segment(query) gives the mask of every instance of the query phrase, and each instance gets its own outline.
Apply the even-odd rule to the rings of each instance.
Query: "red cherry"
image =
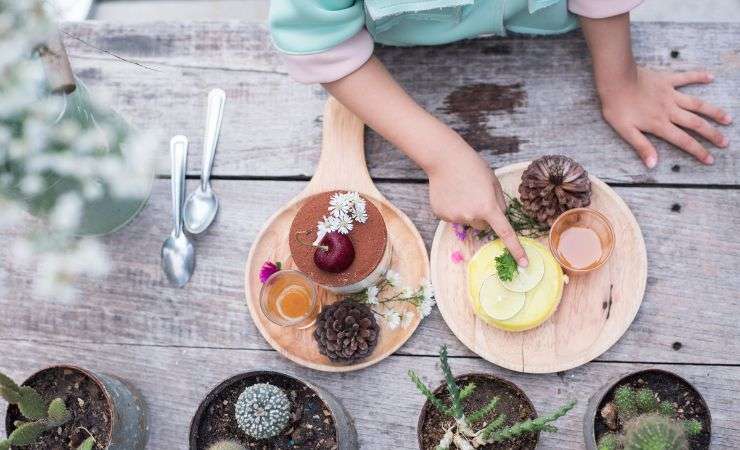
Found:
[[[315,251],[314,256],[314,262],[317,267],[327,272],[334,273],[339,273],[347,269],[352,263],[355,257],[354,247],[350,239],[347,235],[336,232],[330,232],[323,237]]]

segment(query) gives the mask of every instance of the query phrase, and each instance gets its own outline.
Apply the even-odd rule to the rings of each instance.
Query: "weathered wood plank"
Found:
[[[325,94],[320,86],[302,86],[290,80],[271,45],[266,26],[233,22],[128,24],[89,22],[66,24],[67,41],[78,75],[96,91],[107,93],[113,105],[135,124],[147,129],[155,127],[163,131],[159,156],[166,155],[166,138],[179,132],[190,136],[195,149],[200,146],[207,89],[216,86],[225,89],[229,97],[219,153],[214,170],[215,175],[292,176],[311,174],[318,156],[321,115]],[[611,182],[738,184],[737,151],[715,151],[717,162],[712,168],[700,165],[679,151],[659,142],[661,164],[648,172],[633,153],[602,120],[592,84],[588,54],[579,32],[547,39],[481,39],[459,44],[429,48],[380,48],[377,52],[404,86],[427,109],[460,131],[490,163],[499,166],[557,151],[577,158],[593,173]],[[686,88],[686,92],[697,94],[739,116],[740,66],[740,24],[692,24],[634,23],[635,52],[642,63],[664,70],[684,70],[704,67],[716,73],[718,79],[711,85]],[[424,174],[397,150],[372,132],[366,137],[371,175],[386,178],[424,178]],[[128,64],[85,45],[71,36],[79,37],[94,46],[140,62],[156,70]],[[724,127],[732,143],[740,140],[740,127]],[[198,169],[198,158],[191,158],[191,171]]]
[[[264,221],[306,184],[299,182],[249,181],[217,181],[213,185],[221,200],[220,216],[206,235],[196,240],[197,255],[196,274],[184,290],[169,287],[159,267],[159,247],[170,226],[169,181],[157,180],[150,204],[133,224],[107,240],[118,266],[106,281],[83,281],[79,297],[70,303],[35,298],[29,291],[34,273],[14,265],[7,248],[0,250],[0,270],[7,271],[6,284],[10,291],[0,297],[0,338],[82,342],[257,349],[269,348],[252,323],[244,303],[243,272],[248,250]],[[645,236],[649,261],[647,295],[635,322],[618,344],[602,356],[602,360],[620,361],[740,364],[740,332],[735,319],[740,306],[740,279],[732,275],[740,254],[740,245],[736,238],[740,217],[737,207],[740,191],[728,190],[618,188],[619,192],[634,212]],[[429,246],[437,223],[427,208],[418,206],[426,202],[427,186],[418,184],[379,183],[380,191],[412,218]],[[432,355],[440,342],[450,342],[453,355],[471,355],[450,333],[437,311],[422,324],[400,353]],[[7,241],[12,231],[0,234]]]
[[[321,385],[337,396],[354,419],[362,448],[370,450],[401,449],[415,449],[416,423],[423,400],[406,376],[407,369],[413,369],[431,384],[442,382],[436,359],[432,357],[393,356],[378,365],[351,374],[331,374],[312,371],[289,364],[275,352],[217,349],[171,348],[124,345],[68,344],[57,345],[0,340],[2,344],[13,349],[5,355],[0,368],[16,378],[22,378],[45,365],[67,362],[118,375],[125,378],[142,391],[150,409],[150,438],[148,449],[186,449],[189,422],[196,408],[209,389],[225,378],[239,372],[266,368],[287,371]],[[531,399],[539,412],[551,411],[570,399],[578,400],[577,407],[557,424],[561,431],[557,434],[543,434],[539,449],[582,449],[582,418],[587,399],[596,389],[613,377],[648,366],[617,363],[592,363],[564,374],[540,375],[525,375],[509,372],[476,358],[458,358],[451,361],[455,373],[485,372],[503,376],[519,385]],[[740,441],[740,423],[736,419],[740,412],[737,391],[740,387],[740,368],[675,365],[660,366],[692,381],[705,398],[712,413],[713,449],[735,449]],[[438,339],[435,345],[446,342]]]

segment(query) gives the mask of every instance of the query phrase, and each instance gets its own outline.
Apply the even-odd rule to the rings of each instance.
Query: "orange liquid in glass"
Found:
[[[586,269],[595,264],[600,260],[602,253],[601,242],[596,232],[589,228],[573,226],[564,230],[560,236],[558,247],[558,251],[567,262],[575,269]]]
[[[312,305],[311,290],[300,277],[288,275],[274,280],[274,284],[271,286],[267,301],[267,306],[271,313],[290,321],[309,317],[314,311],[316,305]]]

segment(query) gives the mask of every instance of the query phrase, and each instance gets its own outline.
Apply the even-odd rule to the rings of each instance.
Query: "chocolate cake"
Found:
[[[309,244],[317,238],[317,223],[327,216],[331,196],[338,191],[329,191],[312,196],[306,199],[293,220],[290,231],[289,244],[293,260],[300,271],[304,273],[315,282],[335,292],[342,293],[358,292],[377,282],[386,270],[390,260],[390,253],[386,225],[380,212],[369,198],[362,196],[366,203],[367,219],[365,223],[355,222],[348,235],[354,247],[355,257],[350,266],[340,273],[331,273],[320,269],[314,262],[314,254],[317,249]]]

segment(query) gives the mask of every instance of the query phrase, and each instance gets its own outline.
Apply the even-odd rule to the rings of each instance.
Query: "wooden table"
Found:
[[[540,448],[576,449],[582,447],[581,422],[587,398],[613,375],[657,365],[692,380],[708,401],[713,417],[713,448],[740,448],[740,278],[737,274],[740,258],[739,126],[726,127],[732,148],[715,152],[717,163],[708,168],[660,142],[660,166],[649,172],[602,120],[592,84],[586,46],[578,33],[556,38],[479,40],[466,44],[414,49],[378,49],[381,59],[421,104],[460,131],[492,165],[500,166],[554,152],[574,157],[591,172],[612,184],[633,210],[645,236],[650,263],[646,298],[632,327],[616,345],[592,363],[567,372],[548,375],[525,375],[503,370],[474,356],[454,338],[436,311],[399,352],[376,366],[355,373],[327,374],[300,368],[272,351],[254,327],[244,303],[243,270],[249,247],[266,218],[304,186],[318,158],[322,109],[326,96],[320,86],[303,86],[290,81],[264,27],[234,23],[168,23],[125,25],[94,23],[66,24],[67,43],[79,76],[137,126],[162,130],[158,154],[163,163],[148,207],[128,228],[105,240],[116,261],[116,272],[104,280],[83,281],[76,301],[38,300],[29,293],[34,272],[15,265],[4,249],[0,256],[10,294],[0,299],[0,340],[5,345],[0,367],[19,379],[50,363],[69,362],[125,377],[143,391],[150,408],[151,450],[185,449],[188,424],[196,406],[211,387],[236,372],[269,368],[297,374],[322,385],[339,397],[355,420],[363,449],[413,449],[418,412],[424,402],[405,375],[412,367],[434,384],[441,379],[435,355],[440,345],[449,344],[455,372],[483,371],[501,375],[523,387],[541,413],[575,397],[580,404],[559,423],[561,433],[543,435]],[[197,239],[197,272],[184,290],[169,287],[159,267],[159,247],[170,226],[166,142],[172,134],[183,133],[192,138],[190,175],[198,176],[206,91],[219,86],[228,93],[223,132],[214,170],[214,187],[222,202],[219,217],[206,236]],[[740,24],[640,24],[634,26],[635,51],[640,61],[655,68],[680,70],[705,67],[717,74],[715,84],[686,88],[740,117]],[[371,131],[367,134],[368,163],[382,193],[410,216],[429,245],[437,222],[427,207],[427,187],[423,172]],[[142,65],[134,65],[83,44],[79,39]],[[3,243],[20,232],[3,230]]]

